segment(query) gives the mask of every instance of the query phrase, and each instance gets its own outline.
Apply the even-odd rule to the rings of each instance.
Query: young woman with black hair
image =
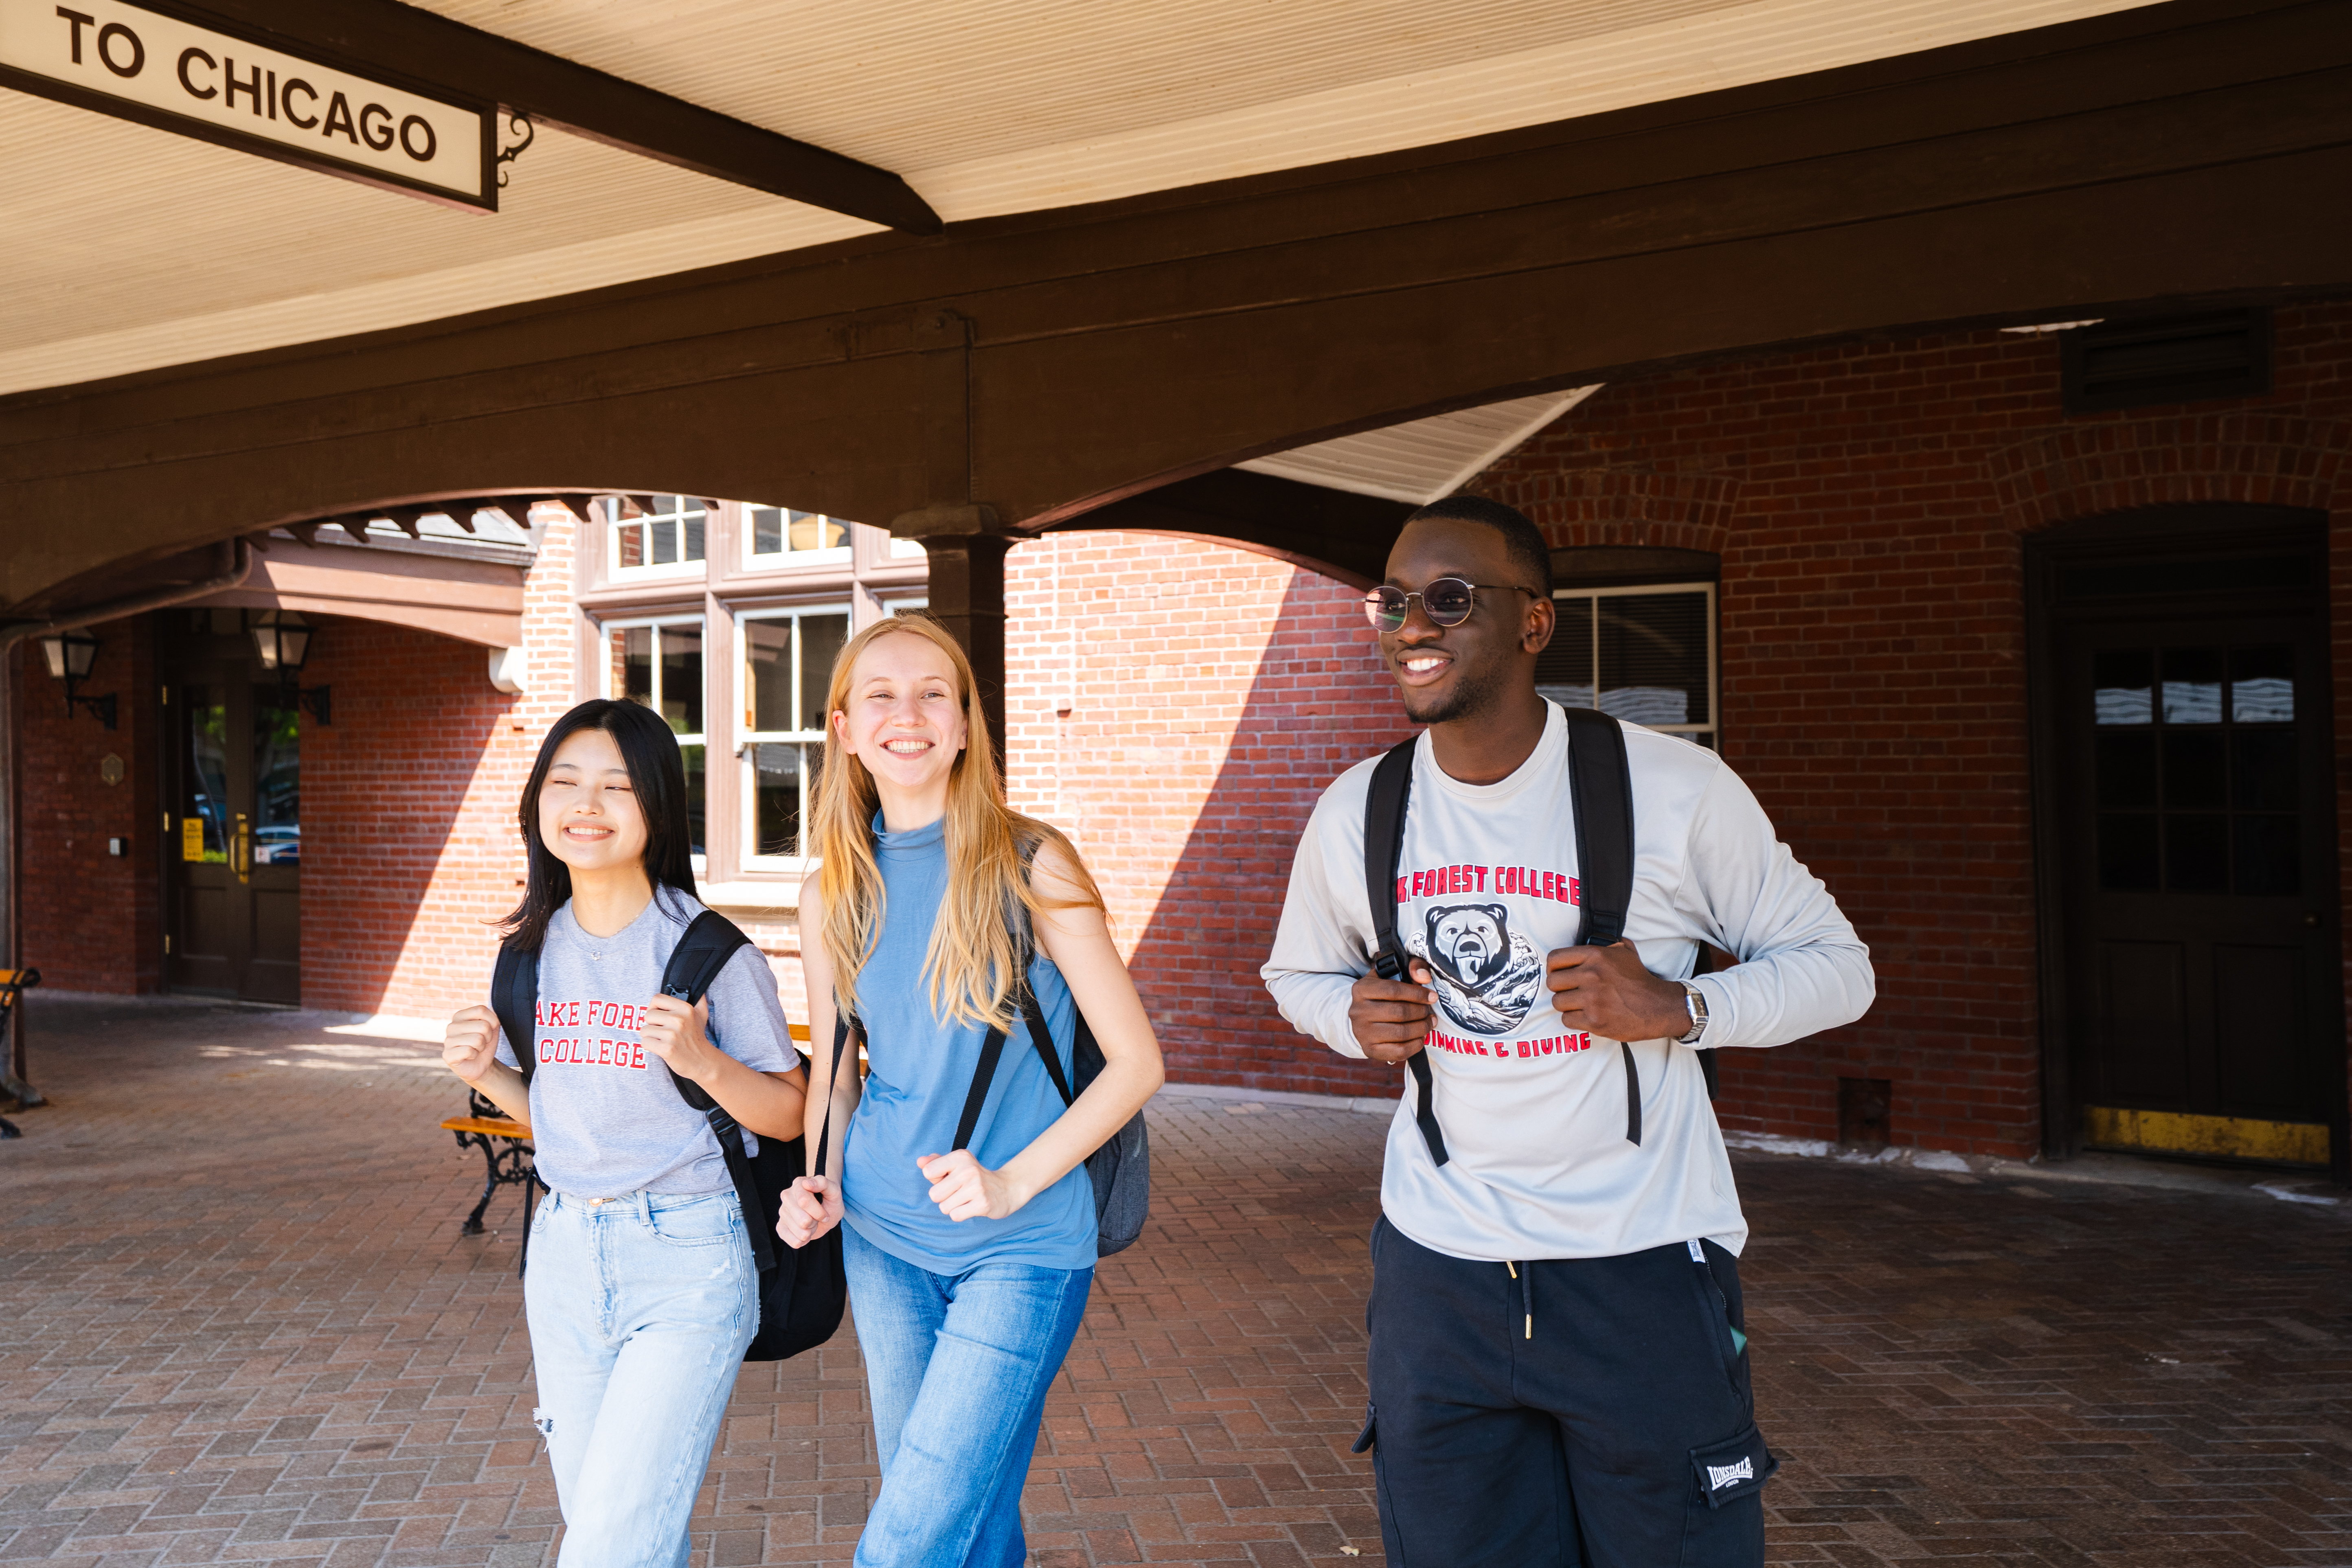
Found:
[[[1025,1558],[1019,1504],[1046,1392],[1074,1339],[1093,1279],[1097,1223],[1084,1160],[1119,1130],[1162,1083],[1161,1058],[1149,1021],[1108,932],[1102,897],[1066,837],[1007,806],[969,662],[942,627],[916,616],[882,622],[855,637],[837,658],[828,697],[830,743],[813,821],[822,870],[802,888],[803,954],[818,1049],[806,1126],[812,1152],[831,1107],[831,1169],[800,1179],[782,1198],[778,1234],[798,1247],[841,1223],[850,1303],[867,1375],[882,1482],[856,1553],[862,1568],[1016,1568]],[[1067,1078],[1076,1008],[1082,1008],[1108,1060],[1097,1079],[1066,1110],[1028,1036],[1019,988],[1033,990]],[[983,1037],[992,1026],[1006,1032],[999,1066],[968,1148],[953,1144]],[[871,1061],[862,1089],[850,1062],[831,1084],[829,1048],[837,1005],[861,1019]]]
[[[508,941],[540,952],[537,1039],[508,1042],[488,1005],[464,1008],[448,1027],[443,1058],[463,1080],[531,1128],[539,1173],[552,1189],[533,1219],[524,1293],[540,1403],[534,1422],[546,1439],[566,1528],[561,1568],[683,1568],[688,1554],[688,1521],[743,1352],[759,1324],[758,1279],[737,1194],[709,1121],[683,1100],[670,1075],[695,1081],[753,1135],[791,1139],[802,1131],[804,1080],[771,972],[756,948],[740,949],[694,1007],[658,993],[670,951],[702,907],[695,899],[683,760],[667,722],[638,704],[601,700],[576,706],[550,730],[522,795],[519,819],[530,857],[526,898],[507,921]],[[535,1052],[528,1089],[516,1066],[517,1049]]]

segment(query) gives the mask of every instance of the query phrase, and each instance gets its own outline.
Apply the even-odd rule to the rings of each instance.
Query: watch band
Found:
[[[1688,1032],[1678,1038],[1677,1043],[1695,1046],[1705,1033],[1708,1021],[1707,1006],[1704,994],[1690,981],[1679,981],[1685,992],[1686,1008],[1693,1025]]]

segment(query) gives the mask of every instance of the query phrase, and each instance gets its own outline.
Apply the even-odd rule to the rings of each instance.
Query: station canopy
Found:
[[[501,144],[530,143],[508,164],[494,214],[440,205],[0,87],[0,210],[7,214],[7,288],[0,292],[0,395],[402,326],[837,241],[885,226],[730,171],[726,136],[704,155],[638,145],[645,103],[594,90],[598,78],[899,179],[917,196],[907,228],[1071,206],[1414,148],[1863,62],[2133,8],[2118,0],[1180,0],[1111,5],[1046,0],[432,0],[422,10],[477,31],[434,39],[430,18],[385,0],[222,0],[204,12],[297,40],[394,39],[411,75],[444,74],[488,95],[516,59],[499,43],[590,71],[526,95],[530,132],[499,115]],[[1425,454],[1406,489],[1447,466]]]

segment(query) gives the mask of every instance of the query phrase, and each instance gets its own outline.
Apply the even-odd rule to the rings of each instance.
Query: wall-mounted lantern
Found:
[[[264,669],[278,672],[282,687],[297,691],[299,707],[311,713],[320,725],[331,725],[331,687],[299,688],[299,679],[315,630],[295,611],[266,610],[255,613],[248,627]]]
[[[89,697],[78,695],[78,689],[89,674],[100,641],[78,628],[39,639],[51,675],[64,683],[67,710],[69,718],[77,703],[87,708],[109,731],[117,728],[117,700],[114,694]]]

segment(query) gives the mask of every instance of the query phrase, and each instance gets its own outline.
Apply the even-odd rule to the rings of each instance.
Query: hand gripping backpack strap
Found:
[[[1630,768],[1622,725],[1615,719],[1591,709],[1565,708],[1570,743],[1570,772],[1579,867],[1580,924],[1578,945],[1606,946],[1622,940],[1633,884],[1634,830]],[[1640,1081],[1630,1044],[1620,1042],[1627,1089],[1627,1140],[1638,1147],[1643,1135]]]
[[[1376,765],[1365,802],[1364,859],[1368,900],[1374,929],[1373,971],[1385,980],[1410,981],[1410,963],[1396,934],[1397,886],[1417,735],[1393,746]],[[1433,1108],[1433,1076],[1425,1048],[1407,1058],[1416,1091],[1415,1120],[1433,1163],[1443,1167],[1450,1158]]]
[[[716,1138],[741,1205],[757,1268],[763,1272],[776,1266],[775,1243],[762,1221],[764,1211],[740,1127],[734,1118],[704,1089],[670,1070],[677,1091],[689,1106],[703,1112]],[[689,924],[671,953],[663,975],[662,994],[698,1004],[736,951],[749,943],[749,938],[727,918],[707,909]]]

